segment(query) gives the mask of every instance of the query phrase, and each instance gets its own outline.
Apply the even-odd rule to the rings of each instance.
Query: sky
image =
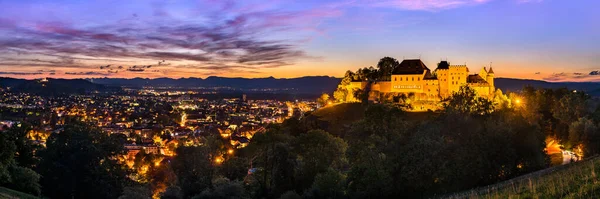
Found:
[[[473,73],[484,67],[492,66],[497,77],[525,78],[552,81],[600,81],[600,14],[597,10],[600,4],[597,0],[322,0],[201,0],[187,1],[165,0],[108,0],[100,1],[60,0],[0,0],[0,76],[19,78],[132,78],[136,77],[153,78],[166,77],[177,78],[218,76],[233,77],[265,77],[288,78],[304,76],[343,76],[346,71],[376,65],[380,58],[387,56],[400,60],[421,58],[432,71],[441,60],[447,60],[452,64],[466,64]]]

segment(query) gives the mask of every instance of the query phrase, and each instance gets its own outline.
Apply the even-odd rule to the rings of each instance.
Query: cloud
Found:
[[[91,76],[109,76],[112,74],[108,73],[106,73],[91,71],[87,71],[89,72],[65,72],[66,75],[74,75]]]
[[[129,15],[130,19],[108,22],[104,20],[95,23],[83,24],[57,20],[49,22],[45,20],[25,21],[11,20],[0,18],[0,53],[11,53],[19,55],[7,60],[0,60],[0,65],[9,66],[36,66],[108,69],[115,68],[122,69],[123,62],[135,60],[136,63],[158,63],[155,67],[162,67],[191,64],[205,70],[215,63],[222,65],[240,65],[254,69],[271,68],[294,65],[297,60],[311,58],[301,47],[304,36],[300,34],[321,34],[322,30],[318,28],[319,22],[325,19],[341,16],[340,9],[327,9],[318,7],[295,10],[283,10],[276,8],[251,8],[241,2],[227,1],[217,1],[213,4],[222,4],[218,10],[207,11],[199,9],[200,16],[175,17],[168,4],[160,3],[151,4],[151,17],[141,14]],[[30,59],[34,55],[42,55],[47,59]],[[128,68],[123,71],[134,72],[143,72],[144,70],[132,70]],[[102,66],[97,63],[102,60],[108,60]],[[282,38],[276,36],[282,34],[287,36]],[[20,35],[14,38],[10,35]]]
[[[388,7],[406,10],[416,10],[433,11],[450,9],[465,6],[483,4],[492,0],[384,0],[382,1],[368,1],[371,6],[384,7]]]
[[[45,73],[39,72],[12,72],[0,71],[0,75],[20,75],[18,76],[23,75],[40,75]]]
[[[559,81],[557,82],[566,81],[595,81],[600,80],[598,76],[599,74],[600,76],[600,71],[595,70],[597,71],[592,71],[588,73],[575,72],[571,73],[562,72],[560,73],[553,73],[553,74],[543,78],[541,79],[548,81]]]

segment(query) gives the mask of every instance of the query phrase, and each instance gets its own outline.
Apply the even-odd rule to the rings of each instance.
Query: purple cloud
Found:
[[[108,63],[121,65],[122,60],[136,60],[141,63],[159,63],[156,67],[166,67],[173,62],[187,62],[203,70],[214,63],[235,68],[242,66],[257,69],[293,65],[296,60],[310,57],[300,47],[299,39],[271,39],[270,34],[282,34],[300,31],[321,32],[312,21],[339,16],[341,15],[340,11],[333,9],[317,9],[309,8],[297,11],[285,11],[274,9],[250,9],[245,5],[239,5],[231,1],[219,2],[208,2],[222,5],[222,10],[230,10],[230,12],[212,12],[208,16],[209,22],[200,21],[206,16],[182,19],[175,17],[169,11],[168,6],[162,3],[152,4],[152,16],[146,19],[136,13],[133,18],[110,22],[94,23],[94,25],[77,23],[66,21],[55,21],[49,22],[40,20],[28,21],[16,21],[0,18],[0,52],[24,55],[43,55],[49,59],[34,59],[17,56],[9,60],[0,60],[0,65],[13,66],[83,67],[88,68],[99,67],[88,62],[92,60],[112,60]],[[140,72],[142,71],[126,69],[130,72]],[[100,67],[101,70],[109,67]]]

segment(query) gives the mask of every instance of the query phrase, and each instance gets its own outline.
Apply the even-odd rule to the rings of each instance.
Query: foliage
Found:
[[[41,186],[39,183],[40,175],[31,169],[17,166],[13,166],[10,168],[11,178],[11,183],[7,186],[17,190],[21,191],[35,195],[41,195]]]
[[[117,199],[145,199],[153,197],[151,192],[148,188],[141,186],[137,186],[135,187],[125,187],[123,191],[123,194]]]
[[[294,151],[297,156],[297,160],[299,168],[296,172],[298,173],[296,188],[302,190],[308,188],[313,182],[316,175],[326,171],[329,167],[340,168],[344,165],[345,158],[343,158],[347,147],[345,141],[340,138],[335,137],[324,131],[320,130],[312,130],[299,136],[294,142]]]
[[[209,146],[204,145],[200,146],[184,146],[176,148],[176,153],[177,155],[172,162],[173,169],[178,179],[178,184],[181,188],[185,197],[190,197],[199,194],[204,190],[212,186],[212,181],[215,171],[213,160],[214,157]]]
[[[19,131],[9,130],[5,132],[0,132],[0,184],[13,189],[24,192],[36,195],[40,195],[40,186],[39,182],[40,176],[31,169],[19,166],[17,162],[19,160],[25,160],[25,158],[21,159],[18,157],[24,157],[25,154],[32,153],[32,151],[27,152],[23,150],[26,148],[22,145],[25,141],[20,140],[26,139],[23,134],[19,134]],[[19,150],[23,152],[24,155],[19,154]]]
[[[166,191],[159,197],[162,199],[182,199],[184,198],[183,193],[181,188],[177,186],[171,186],[166,189]]]
[[[119,163],[117,157],[126,153],[123,146],[124,141],[115,136],[110,136],[96,128],[82,123],[72,123],[65,126],[63,131],[59,133],[50,135],[46,143],[46,148],[38,152],[41,159],[38,170],[42,177],[41,182],[44,195],[54,198],[117,198],[122,191],[123,187],[131,183],[127,177],[128,173],[126,166]]]
[[[226,178],[216,178],[213,183],[215,188],[211,189],[205,189],[202,193],[198,195],[193,197],[193,199],[220,199],[239,198],[237,199],[249,198],[241,181],[231,181]]]
[[[389,81],[391,77],[392,73],[400,64],[397,60],[391,57],[385,57],[381,59],[380,60],[377,65],[377,70],[378,68],[377,75],[378,75],[377,79],[383,81]]]
[[[317,104],[321,107],[327,106],[329,102],[330,97],[329,94],[323,93],[317,100]]]
[[[482,97],[477,96],[475,90],[467,86],[462,86],[458,92],[452,94],[452,96],[447,101],[444,108],[446,112],[454,112],[464,114],[468,114],[483,115],[488,114],[492,112],[494,108],[492,102]]]
[[[313,184],[311,188],[305,194],[305,198],[342,198],[345,196],[346,178],[342,173],[337,170],[333,169],[329,169],[325,172],[321,173],[316,176]]]
[[[8,170],[11,165],[14,164],[14,156],[16,148],[15,144],[9,140],[9,135],[5,134],[7,133],[0,132],[0,184],[2,184],[10,182],[10,175]]]
[[[598,131],[598,127],[594,124],[592,120],[585,118],[580,118],[579,120],[572,123],[569,127],[569,140],[571,145],[574,146],[580,145],[580,144],[584,146],[583,151],[585,156],[590,156],[594,154],[598,154],[600,151],[600,132]]]
[[[7,138],[14,143],[16,147],[15,155],[15,159],[18,165],[28,168],[32,168],[36,165],[38,160],[34,157],[34,152],[40,148],[40,146],[36,144],[30,139],[28,137],[28,133],[33,130],[30,124],[22,123],[11,128],[6,131],[6,133],[9,137]]]

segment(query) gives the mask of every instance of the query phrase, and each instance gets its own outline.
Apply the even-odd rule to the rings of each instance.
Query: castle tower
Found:
[[[487,79],[487,76],[488,72],[486,68],[487,67],[484,67],[480,70],[479,75],[480,77],[484,79]]]
[[[487,76],[486,80],[490,86],[490,94],[493,94],[495,91],[495,86],[494,81],[495,75],[493,69],[490,67],[489,71],[487,71]]]

